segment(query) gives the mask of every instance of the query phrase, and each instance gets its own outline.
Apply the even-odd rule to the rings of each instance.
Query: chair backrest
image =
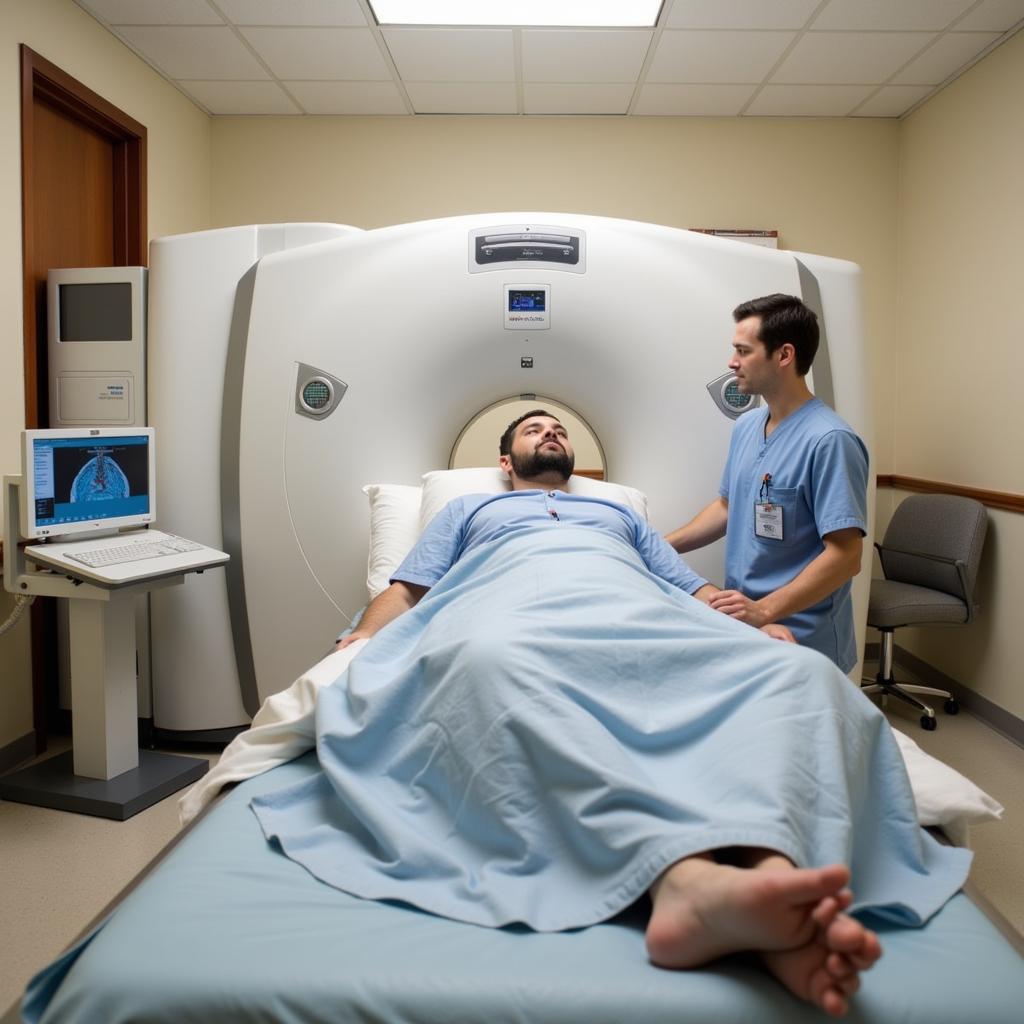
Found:
[[[980,502],[964,497],[941,494],[919,494],[908,497],[898,506],[886,531],[882,545],[883,550],[882,559],[886,578],[933,589],[959,597],[970,607],[987,528],[987,512]],[[922,555],[954,560],[963,563],[966,588],[962,584],[956,565],[930,560]],[[916,551],[920,555],[899,553]]]

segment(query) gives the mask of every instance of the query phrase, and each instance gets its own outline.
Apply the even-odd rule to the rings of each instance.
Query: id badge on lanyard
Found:
[[[759,493],[759,501],[755,502],[754,513],[754,532],[757,537],[780,541],[784,540],[783,513],[782,506],[771,502],[770,497],[771,473],[765,473]]]

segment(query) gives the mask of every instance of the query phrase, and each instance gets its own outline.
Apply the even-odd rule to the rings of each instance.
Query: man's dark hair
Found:
[[[795,350],[797,374],[804,377],[811,368],[819,343],[819,329],[817,316],[798,297],[777,293],[741,303],[733,312],[734,321],[738,323],[752,316],[761,316],[758,338],[765,347],[767,354],[772,354],[785,343],[791,343]]]
[[[549,412],[543,409],[535,409],[525,413],[510,423],[502,435],[499,442],[499,455],[509,455],[511,451],[512,442],[516,428],[523,422],[528,419],[537,416],[543,416],[558,420],[558,418]]]

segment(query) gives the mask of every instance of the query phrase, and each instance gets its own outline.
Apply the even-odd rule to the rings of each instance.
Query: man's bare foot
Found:
[[[770,972],[794,995],[818,1006],[831,1016],[840,1017],[849,1010],[849,999],[860,987],[859,973],[869,968],[881,956],[881,947],[877,936],[858,921],[841,912],[837,912],[826,926],[820,926],[812,939],[801,947],[780,951],[763,951],[759,955]]]
[[[689,857],[671,866],[651,887],[652,911],[646,934],[647,951],[653,964],[677,969],[696,967],[733,952],[795,950],[805,946],[830,925],[842,906],[850,871],[842,865],[800,870],[780,855],[770,855],[761,859],[752,869],[716,863],[710,856]],[[841,949],[829,947],[829,951],[843,953]]]
[[[689,858],[672,866],[651,888],[653,909],[647,932],[647,949],[653,963],[674,969],[699,966],[726,954],[749,950],[757,951],[769,971],[794,995],[817,1006],[833,1016],[842,1016],[849,1009],[849,999],[860,987],[859,973],[871,967],[882,953],[877,936],[846,913],[853,896],[846,887],[850,872],[841,864],[818,869],[798,869],[781,856],[760,851],[745,851],[746,868],[720,864],[707,855]]]

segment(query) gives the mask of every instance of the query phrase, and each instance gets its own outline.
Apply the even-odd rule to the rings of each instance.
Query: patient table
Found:
[[[313,753],[242,783],[205,814],[138,887],[62,958],[34,978],[22,1009],[26,1020],[49,1022],[253,1022],[396,1022],[423,1024],[531,1022],[722,1024],[818,1021],[826,1017],[794,999],[757,966],[736,958],[690,973],[659,970],[648,963],[643,944],[644,907],[635,908],[611,922],[573,932],[540,934],[521,929],[491,930],[442,919],[404,907],[359,900],[322,884],[267,844],[248,805],[250,797],[294,782],[317,770]],[[899,929],[875,921],[886,954],[865,977],[847,1020],[933,1024],[1004,1024],[1017,1018],[1024,1001],[1024,962],[973,902],[960,893],[922,930]]]

